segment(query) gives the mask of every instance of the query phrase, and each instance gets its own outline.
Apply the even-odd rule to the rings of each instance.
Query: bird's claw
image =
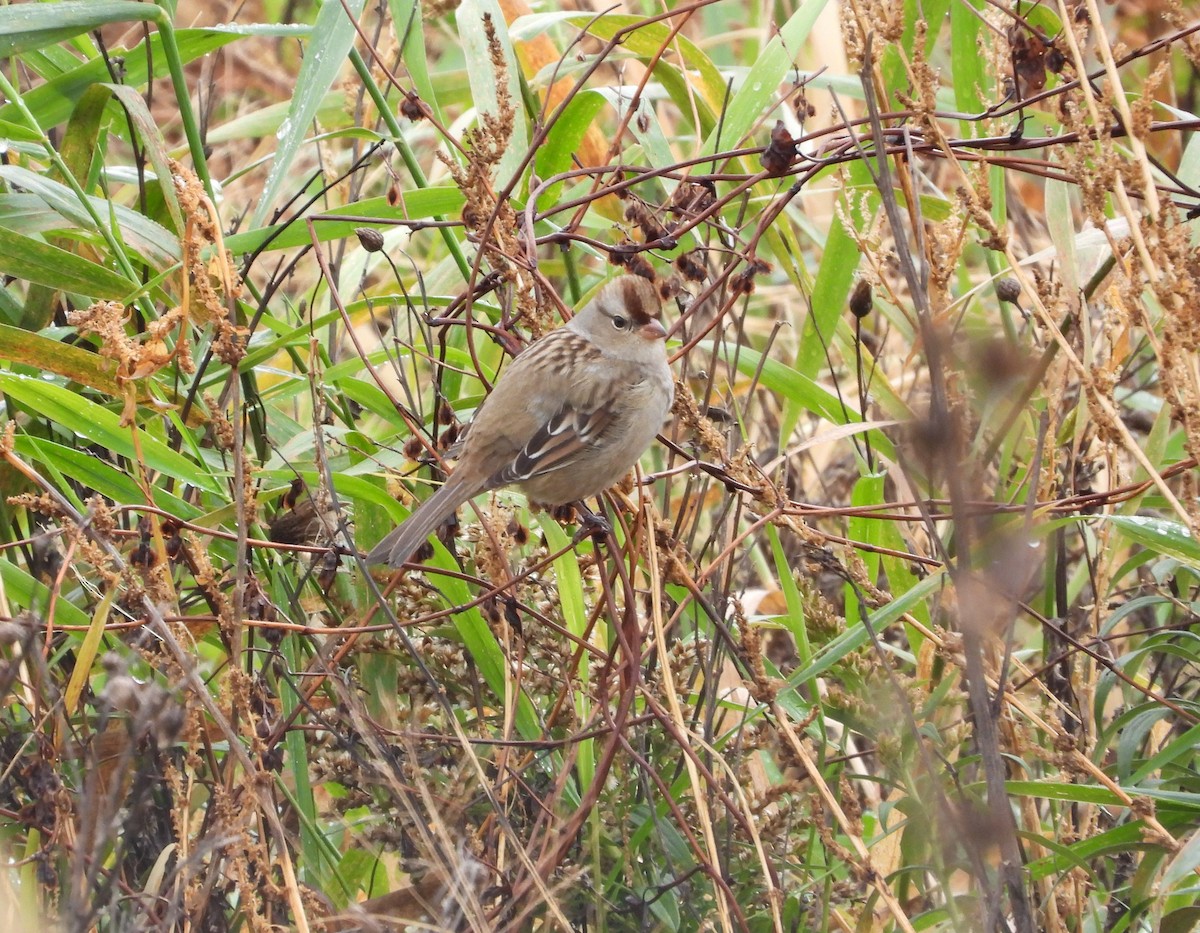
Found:
[[[596,542],[607,540],[611,533],[612,527],[608,519],[601,514],[593,511],[582,503],[578,502],[555,510],[555,517],[562,521],[566,521],[577,517],[578,527],[574,537],[574,543],[578,543],[589,537]]]

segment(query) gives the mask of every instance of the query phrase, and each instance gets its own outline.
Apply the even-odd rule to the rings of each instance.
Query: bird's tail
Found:
[[[431,496],[417,507],[404,522],[384,537],[369,553],[366,558],[368,564],[386,563],[393,568],[399,568],[423,542],[465,502],[475,494],[470,484],[460,478],[460,471],[454,474]]]

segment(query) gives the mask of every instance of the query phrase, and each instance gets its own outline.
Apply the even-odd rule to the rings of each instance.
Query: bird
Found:
[[[648,279],[627,273],[611,280],[568,322],[529,345],[501,374],[454,451],[459,463],[446,482],[368,553],[366,562],[398,568],[463,504],[483,492],[514,485],[534,504],[551,507],[574,503],[596,495],[620,481],[644,453],[666,421],[674,399],[674,383],[668,362],[658,286]]]

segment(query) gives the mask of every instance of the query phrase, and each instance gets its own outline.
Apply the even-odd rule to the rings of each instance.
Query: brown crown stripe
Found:
[[[657,295],[653,291],[653,284],[629,276],[621,280],[625,308],[636,325],[642,326],[660,318],[661,312],[661,306],[657,299]]]

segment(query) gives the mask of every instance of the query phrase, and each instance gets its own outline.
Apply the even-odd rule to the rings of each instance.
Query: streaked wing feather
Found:
[[[614,419],[614,414],[610,408],[601,408],[588,412],[582,412],[565,405],[535,433],[511,462],[493,476],[496,485],[519,483],[550,472],[568,467],[597,444]]]

